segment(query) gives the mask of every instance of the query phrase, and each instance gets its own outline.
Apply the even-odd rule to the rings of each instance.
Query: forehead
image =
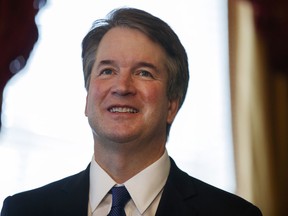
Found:
[[[164,64],[166,59],[166,53],[164,49],[163,49],[161,45],[153,41],[147,36],[139,30],[133,29],[126,27],[114,27],[107,32],[103,37],[99,44],[96,54],[96,61],[100,61],[106,58],[119,59],[127,61],[132,60],[139,59],[143,60],[152,61],[153,63],[157,63]]]

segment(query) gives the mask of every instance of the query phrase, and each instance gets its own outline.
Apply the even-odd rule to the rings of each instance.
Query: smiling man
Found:
[[[94,154],[96,162],[118,183],[123,183],[142,170],[159,159],[164,154],[166,138],[166,125],[172,123],[178,109],[179,102],[177,98],[169,100],[166,93],[168,80],[166,64],[165,62],[167,58],[163,48],[138,30],[125,27],[114,27],[103,36],[96,53],[96,59],[91,71],[87,100],[86,113],[93,132],[95,149]]]
[[[63,179],[40,188],[18,194],[7,198],[4,203],[1,216],[24,215],[24,216],[85,215],[93,216],[100,215],[142,215],[146,216],[157,215],[194,216],[199,215],[206,216],[211,215],[232,216],[260,216],[261,213],[257,207],[239,197],[211,186],[192,177],[180,170],[169,156],[165,147],[170,128],[177,113],[184,101],[188,86],[189,74],[187,56],[184,48],[174,31],[164,22],[158,18],[144,11],[131,8],[123,8],[112,11],[105,19],[96,21],[91,30],[85,37],[82,44],[83,69],[87,94],[85,112],[92,130],[94,141],[94,155],[87,169],[78,174]]]

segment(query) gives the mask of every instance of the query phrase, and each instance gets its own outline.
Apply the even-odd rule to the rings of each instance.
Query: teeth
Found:
[[[133,109],[134,108],[122,107],[114,107],[110,109],[109,110],[109,111],[114,113],[118,112],[121,113],[137,113],[137,110]]]

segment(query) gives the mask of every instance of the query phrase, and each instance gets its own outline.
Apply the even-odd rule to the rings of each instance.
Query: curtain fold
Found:
[[[0,0],[0,130],[1,128],[2,95],[7,82],[13,77],[15,73],[19,72],[25,65],[35,44],[38,39],[38,31],[37,26],[35,22],[35,17],[40,9],[46,4],[46,0]]]
[[[237,189],[238,194],[259,206],[265,216],[281,216],[288,215],[288,204],[287,200],[288,189],[287,185],[288,179],[288,95],[288,73],[284,69],[279,71],[280,66],[271,64],[276,63],[274,55],[272,63],[270,48],[271,37],[269,37],[269,44],[263,32],[259,31],[255,21],[255,7],[248,1],[241,1],[229,0],[229,43],[231,92],[232,112],[233,138],[235,154]]]

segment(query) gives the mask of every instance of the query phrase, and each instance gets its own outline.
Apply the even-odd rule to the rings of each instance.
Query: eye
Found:
[[[113,74],[113,70],[108,68],[101,70],[99,74],[100,76],[103,75],[112,75]]]
[[[153,77],[152,73],[146,70],[140,70],[138,73],[139,76],[150,78],[154,78]]]

